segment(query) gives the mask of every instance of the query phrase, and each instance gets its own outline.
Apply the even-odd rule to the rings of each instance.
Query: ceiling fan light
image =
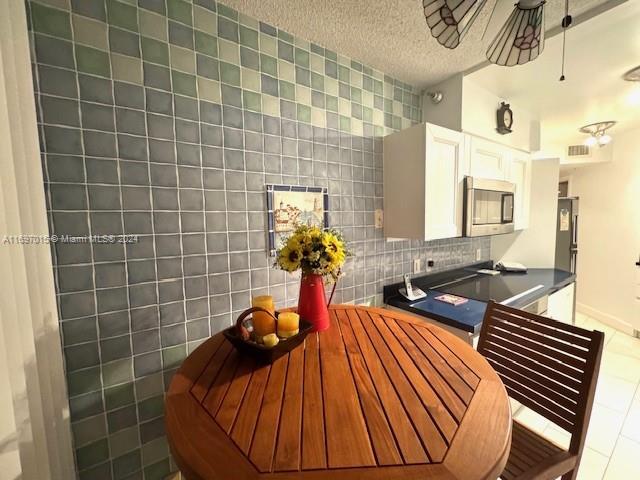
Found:
[[[442,45],[450,49],[454,49],[458,46],[473,24],[485,4],[487,0],[423,0],[423,8],[426,21],[430,29],[432,36]]]
[[[606,145],[611,142],[612,138],[611,136],[607,134],[604,134],[598,137],[598,141],[599,145]]]
[[[486,53],[487,59],[492,63],[503,66],[523,65],[537,58],[544,48],[545,32],[544,0],[519,0],[510,16],[490,45]]]
[[[598,144],[598,140],[597,138],[593,136],[590,136],[585,139],[584,144],[587,146],[592,147]]]
[[[638,66],[628,71],[623,75],[623,79],[626,81],[636,82],[640,82],[640,66]]]
[[[611,142],[612,137],[605,132],[614,126],[618,122],[611,120],[589,124],[579,128],[579,132],[589,135],[584,144],[591,147],[596,145],[603,146]]]

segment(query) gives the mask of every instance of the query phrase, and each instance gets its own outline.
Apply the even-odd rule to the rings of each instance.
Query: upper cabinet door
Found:
[[[425,240],[459,237],[462,233],[463,183],[464,176],[467,172],[464,163],[464,134],[434,125],[428,124],[426,130],[426,158],[425,181]]]
[[[476,137],[470,136],[468,141],[469,149],[470,175],[474,177],[491,179],[506,180],[506,148],[498,144]]]
[[[508,173],[507,180],[515,184],[514,207],[514,230],[522,230],[528,228],[529,224],[530,198],[530,161],[527,154],[511,150],[508,165]]]

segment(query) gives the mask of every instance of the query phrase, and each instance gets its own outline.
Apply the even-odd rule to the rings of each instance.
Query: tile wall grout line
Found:
[[[212,332],[211,323],[211,301],[210,303],[211,289],[209,271],[208,265],[209,261],[208,243],[207,241],[208,229],[206,199],[206,191],[204,187],[204,161],[202,135],[202,118],[200,89],[197,79],[197,75],[195,75],[196,100],[197,104],[198,114],[199,152],[200,174],[202,206],[203,234],[204,242],[205,276],[207,293],[206,291],[207,304],[206,308],[207,314],[207,333],[210,337]],[[195,38],[196,31],[195,26],[195,3],[192,8],[192,13],[193,35],[194,48],[193,55],[194,65],[197,73],[197,54],[195,50],[196,39]],[[188,327],[186,327],[185,340],[187,347],[187,354],[189,354],[189,334]],[[202,339],[198,338],[198,343],[202,343]],[[184,322],[188,322],[187,317]],[[193,319],[195,321],[200,319]]]
[[[183,331],[185,340],[184,345],[185,352],[187,351],[186,328],[186,284],[184,276],[184,246],[183,248],[184,235],[182,221],[182,214],[179,183],[178,152],[177,143],[178,145],[176,108],[176,94],[174,90],[172,56],[171,45],[169,41],[170,36],[169,27],[169,16],[167,11],[167,26],[168,66],[169,73],[170,91],[173,113],[173,150],[175,157],[175,165],[178,221],[178,233],[181,262],[182,302],[182,310],[184,317]],[[164,355],[161,355],[161,361],[163,378],[164,392],[168,390],[169,385],[166,384],[166,369]],[[161,352],[164,352],[163,328],[162,321],[160,318],[160,340]],[[158,304],[161,305],[160,297],[158,297]],[[179,345],[172,345],[166,349],[178,346]],[[166,327],[177,325],[177,324],[166,325]]]
[[[141,85],[139,85],[142,95],[145,136],[145,150],[147,157],[148,195],[150,208],[149,213],[151,225],[151,239],[154,257],[155,291],[156,298],[155,311],[158,324],[158,330],[157,334],[161,356],[160,330],[159,326],[160,320],[157,261],[155,227],[151,178],[150,150],[148,140],[147,102],[144,75],[144,63],[142,51],[142,36],[140,32],[139,7],[136,11],[136,18],[138,29],[138,40],[137,44],[140,54],[140,63]],[[134,334],[140,332],[134,331],[133,324],[132,309],[130,305],[129,312],[129,328],[131,355],[131,362],[133,390],[137,421],[136,426],[138,445],[140,452],[140,471],[144,473],[144,460],[142,436],[140,429],[141,423],[139,416],[139,401],[137,384],[138,380],[135,369],[136,355],[134,344]],[[130,298],[129,263],[125,244],[126,280],[129,304]],[[121,192],[123,185],[121,167],[121,158],[119,154],[117,164]],[[123,212],[123,233],[125,232],[124,219],[124,199],[121,193],[121,208]],[[115,79],[113,83],[114,93],[114,103],[116,103],[115,98]],[[108,56],[112,65],[112,55]],[[140,306],[140,310],[150,306]],[[154,352],[149,351],[142,354],[149,354]]]
[[[100,327],[98,311],[97,291],[95,289],[97,278],[95,264],[95,255],[93,243],[89,242],[91,256],[92,270],[92,276],[94,291],[93,295],[97,337],[96,346],[98,353],[98,357],[100,373],[101,389],[102,413],[104,416],[105,432],[109,431],[108,421],[106,411],[106,401],[104,385],[102,354],[100,340]],[[72,21],[70,21],[71,37],[71,43],[76,82],[78,107],[80,139],[82,148],[82,156],[83,174],[86,181],[88,180],[86,162],[86,151],[83,126],[82,103],[80,88],[80,80],[76,54],[76,46],[73,40],[75,36],[75,28]],[[91,215],[89,210],[87,212],[88,231],[89,235],[93,234]],[[86,182],[84,187],[86,199],[87,209],[89,209],[89,186]],[[111,449],[107,437],[104,438],[107,443],[107,447],[109,454],[107,462],[111,463]],[[74,455],[77,463],[77,451],[74,447]]]

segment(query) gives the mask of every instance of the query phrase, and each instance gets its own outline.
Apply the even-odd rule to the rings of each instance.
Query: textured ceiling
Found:
[[[223,3],[241,12],[308,40],[352,58],[411,84],[421,87],[434,84],[480,63],[485,59],[485,52],[493,34],[504,21],[513,7],[515,0],[489,0],[461,45],[456,50],[448,50],[440,45],[431,36],[425,21],[422,8],[422,0],[222,0]],[[564,0],[547,0],[546,13],[547,30],[558,25],[564,13]],[[577,16],[608,0],[571,0],[571,14]],[[486,38],[482,41],[482,35],[496,1],[498,6]]]

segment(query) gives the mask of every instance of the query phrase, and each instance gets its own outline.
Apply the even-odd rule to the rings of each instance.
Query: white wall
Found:
[[[432,92],[439,91],[443,93],[443,99],[439,104],[435,104],[424,94],[423,99],[422,120],[454,130],[472,134],[514,148],[529,152],[536,151],[540,149],[540,123],[532,114],[516,105],[510,104],[514,117],[514,124],[512,128],[512,133],[504,135],[497,133],[496,113],[502,101],[509,103],[508,99],[501,97],[478,85],[468,77],[458,74],[438,84],[427,88],[425,92]]]
[[[515,104],[509,104],[513,112],[514,124],[512,128],[512,133],[504,135],[500,134],[496,131],[496,112],[502,101],[509,103],[508,98],[502,98],[480,86],[467,77],[463,78],[462,110],[462,130],[496,142],[529,152],[539,150],[540,146],[540,125],[533,115]]]
[[[546,268],[553,267],[555,262],[555,245],[557,210],[557,195],[559,175],[559,159],[546,159],[531,161],[531,204],[529,229],[504,235],[493,236],[491,240],[491,257],[496,261],[502,260],[519,262],[531,268]]]
[[[640,328],[640,304],[635,298],[635,278],[640,249],[640,129],[635,129],[615,136],[612,162],[580,168],[572,172],[570,188],[571,194],[580,197],[579,212],[578,246],[579,250],[577,268],[578,277],[577,290],[578,309],[615,326],[621,322]]]
[[[5,235],[42,235],[48,232],[41,163],[39,150],[25,8],[23,3],[12,0],[0,0],[0,126],[0,273],[2,277],[0,292],[0,460],[0,478],[10,480],[58,480],[75,478],[69,416],[50,250],[49,245],[43,243],[29,245],[5,241]]]
[[[438,84],[427,88],[425,92],[441,92],[443,97],[440,103],[434,104],[431,99],[427,95],[423,95],[423,122],[427,122],[458,131],[462,131],[462,104],[463,74],[458,74]]]
[[[5,341],[2,327],[0,330],[0,470],[2,477],[11,480],[19,479],[22,475],[22,471],[19,446],[18,445],[18,429],[16,423],[16,417],[13,405],[12,389],[6,387],[10,382],[11,374],[9,360],[5,346]],[[0,324],[2,321],[2,314],[0,310]]]

